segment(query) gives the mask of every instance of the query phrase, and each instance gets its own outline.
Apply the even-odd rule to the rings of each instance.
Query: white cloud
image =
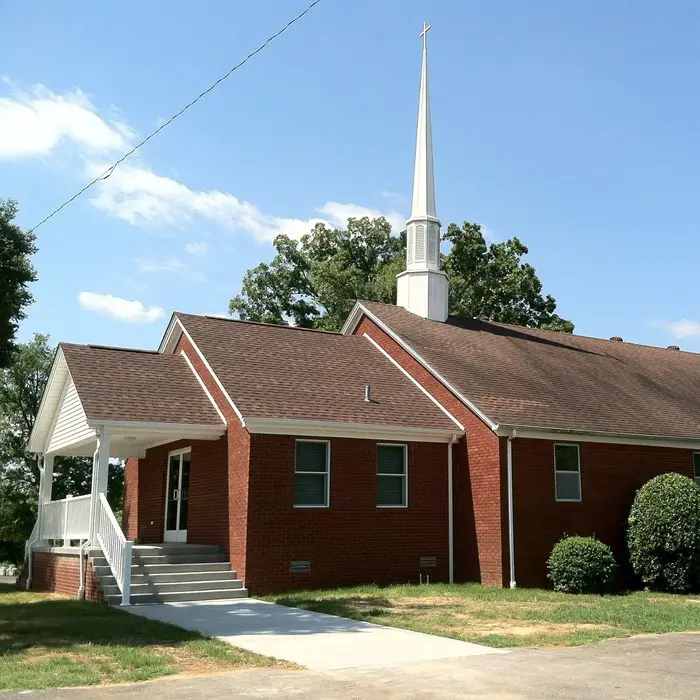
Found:
[[[147,167],[131,164],[120,166],[110,178],[99,184],[99,194],[90,201],[94,206],[133,225],[150,226],[168,225],[182,227],[200,218],[215,222],[225,229],[248,232],[261,242],[270,242],[281,232],[295,239],[311,231],[316,223],[322,222],[337,226],[345,226],[348,217],[386,216],[396,233],[402,229],[403,217],[396,212],[383,212],[354,204],[343,204],[332,201],[317,209],[325,218],[312,217],[307,219],[277,217],[263,212],[254,204],[241,200],[234,195],[217,190],[195,190],[171,178],[160,175]],[[108,164],[94,164],[90,166],[93,176],[105,170]]]
[[[145,307],[142,302],[135,300],[128,300],[111,295],[89,292],[80,292],[78,296],[78,302],[85,309],[122,321],[130,323],[152,323],[164,317],[164,309],[158,306]]]
[[[405,204],[406,200],[405,196],[400,193],[395,192],[386,190],[382,190],[380,193],[383,198],[388,200],[396,205],[401,205]]]
[[[208,243],[199,241],[195,241],[185,245],[185,251],[192,255],[199,256],[203,256],[209,251],[210,247]]]
[[[92,205],[111,216],[125,221],[132,225],[148,227],[184,227],[198,220],[207,220],[225,229],[248,233],[261,242],[270,242],[281,232],[297,239],[321,222],[338,227],[345,226],[349,217],[376,216],[384,215],[390,222],[395,233],[403,229],[404,217],[395,211],[384,212],[355,204],[329,201],[308,218],[281,217],[262,211],[254,204],[229,193],[218,190],[196,190],[170,177],[159,174],[135,157],[117,167],[107,179],[98,183],[93,190]],[[86,94],[79,90],[59,94],[39,85],[26,92],[9,85],[10,96],[0,97],[0,159],[45,156],[52,155],[62,145],[70,146],[84,161],[84,171],[80,177],[94,178],[109,168],[117,157],[133,145],[135,133],[126,123],[101,116]],[[204,244],[190,244],[186,251],[194,256],[204,254]]]
[[[38,85],[28,92],[13,90],[11,97],[0,97],[0,159],[10,159],[47,156],[63,142],[70,141],[84,153],[103,154],[127,150],[135,133],[125,124],[117,121],[108,121],[99,116],[87,95],[79,90],[58,95],[42,85]]]
[[[148,260],[141,258],[136,258],[134,261],[139,271],[146,273],[167,272],[174,272],[183,270],[186,266],[181,261],[175,258],[170,258],[160,262]]]
[[[337,227],[342,227],[346,225],[348,218],[360,218],[364,217],[375,218],[382,216],[385,217],[390,224],[394,233],[399,233],[405,226],[405,217],[399,213],[395,211],[384,212],[359,205],[350,203],[341,203],[333,201],[329,201],[321,207],[317,209],[318,212],[325,215],[331,224]]]
[[[687,319],[673,321],[665,320],[651,322],[652,326],[664,329],[678,339],[700,336],[700,322]]]

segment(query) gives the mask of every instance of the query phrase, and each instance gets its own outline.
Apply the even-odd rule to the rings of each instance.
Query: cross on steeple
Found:
[[[431,25],[430,25],[425,22],[424,21],[423,29],[419,36],[424,39],[423,40],[424,44],[424,48],[426,47],[427,43],[427,32],[431,29]]]

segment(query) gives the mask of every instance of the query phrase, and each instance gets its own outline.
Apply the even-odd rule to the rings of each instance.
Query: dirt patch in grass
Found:
[[[613,626],[602,624],[593,624],[587,623],[573,624],[536,623],[514,620],[510,620],[506,623],[485,623],[481,621],[468,629],[469,633],[481,636],[496,635],[503,635],[519,637],[558,636],[564,637],[577,632],[588,631],[598,631],[613,630]]]
[[[154,653],[161,654],[166,659],[171,661],[178,673],[186,675],[204,675],[223,671],[231,669],[231,662],[218,658],[204,656],[185,647],[155,646],[151,648]]]

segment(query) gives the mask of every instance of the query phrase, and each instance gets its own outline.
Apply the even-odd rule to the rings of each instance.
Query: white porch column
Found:
[[[40,494],[39,505],[41,507],[52,501],[52,492],[54,465],[54,455],[45,455],[43,459],[43,472],[40,481]]]
[[[97,542],[97,520],[100,494],[107,492],[109,460],[109,434],[107,428],[103,426],[97,430],[97,446],[94,454],[93,463],[90,516],[89,539],[92,546],[96,546]]]

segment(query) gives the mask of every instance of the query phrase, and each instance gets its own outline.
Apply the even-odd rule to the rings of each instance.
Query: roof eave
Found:
[[[433,442],[450,443],[456,435],[464,434],[457,427],[433,428],[376,424],[355,423],[336,421],[321,421],[297,419],[263,418],[255,418],[247,417],[246,422],[246,429],[252,434],[294,435],[300,437],[369,439],[374,440],[392,440],[410,442]]]
[[[551,440],[564,439],[570,442],[591,442],[600,443],[666,447],[675,447],[685,449],[695,449],[700,450],[700,435],[696,438],[670,435],[656,435],[608,432],[555,427],[510,424],[500,423],[495,430],[496,434],[503,437],[525,438]]]

